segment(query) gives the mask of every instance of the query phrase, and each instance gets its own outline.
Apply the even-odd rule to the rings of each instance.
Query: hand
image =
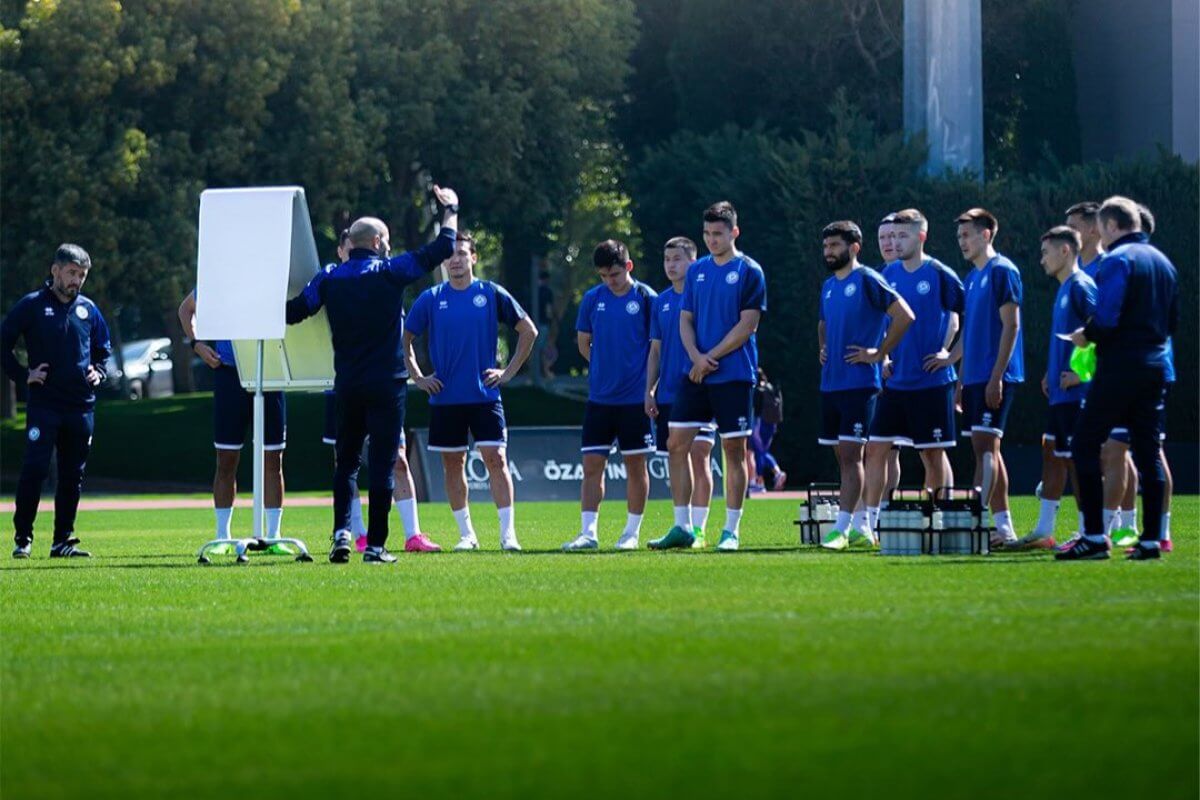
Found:
[[[1070,340],[1075,347],[1084,348],[1088,346],[1089,342],[1084,335],[1084,328],[1079,328],[1071,334]]]
[[[656,400],[653,394],[647,392],[644,398],[644,410],[649,418],[654,419],[659,415],[659,411]]]
[[[1068,370],[1060,372],[1059,383],[1060,389],[1065,390],[1081,385],[1082,381],[1076,373]]]
[[[893,374],[893,360],[889,357],[882,362],[882,378],[886,380],[891,378]]]
[[[1041,382],[1041,389],[1044,396],[1049,397],[1049,385],[1047,376],[1043,375]]]
[[[827,352],[827,348],[824,344],[820,345],[818,354],[819,362],[823,366],[826,364],[828,356]]]
[[[438,203],[442,206],[458,205],[459,201],[457,193],[452,189],[447,187],[445,188],[435,185],[433,187],[433,193]]]
[[[963,414],[962,393],[962,384],[958,383],[955,388],[954,399],[955,411],[960,414]]]
[[[414,379],[414,384],[420,389],[430,395],[437,394],[442,390],[443,386],[442,382],[436,378],[436,373]]]
[[[196,342],[193,347],[194,351],[202,360],[206,365],[213,369],[218,369],[221,365],[220,357],[213,348],[208,345],[201,342]]]
[[[950,352],[943,348],[935,353],[927,355],[923,362],[923,369],[927,372],[931,372],[951,366],[954,363]]]
[[[40,385],[44,384],[48,370],[48,363],[43,363],[28,371],[27,385]]]
[[[509,377],[505,375],[505,371],[497,368],[490,368],[483,371],[483,375],[484,385],[490,388],[497,388],[504,385],[509,381]]]
[[[101,382],[104,375],[92,365],[89,365],[87,370],[86,377],[88,383],[92,386],[98,386]]]
[[[877,348],[868,348],[855,345],[851,345],[846,348],[848,353],[844,358],[845,362],[851,364],[865,364],[867,365],[879,363],[884,360],[884,354]]]
[[[989,381],[986,387],[985,396],[985,402],[987,406],[993,410],[999,410],[1003,399],[1003,383],[1002,378],[993,377]]]

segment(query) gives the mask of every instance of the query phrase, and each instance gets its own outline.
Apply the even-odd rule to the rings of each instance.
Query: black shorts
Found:
[[[962,436],[969,438],[973,432],[988,433],[1002,438],[1006,428],[1007,418],[1014,401],[1016,389],[1021,385],[1003,381],[1002,401],[999,409],[992,409],[986,405],[986,382],[962,386],[963,421],[962,426]]]
[[[1158,409],[1158,434],[1160,442],[1165,442],[1166,436],[1166,403],[1172,384],[1168,383],[1164,387],[1162,400]],[[1128,446],[1130,443],[1130,436],[1128,428],[1124,427],[1113,427],[1108,438],[1122,443]]]
[[[863,444],[867,443],[871,422],[875,413],[876,402],[879,392],[872,388],[820,392],[822,419],[821,431],[818,438],[818,443],[824,445],[836,445],[840,442],[847,442]]]
[[[672,415],[669,422],[669,428],[706,428],[715,420],[717,431],[722,438],[750,437],[754,426],[753,383],[739,381],[719,383],[696,383],[685,379],[681,384],[672,407]]]
[[[877,398],[874,417],[869,428],[869,441],[883,442],[914,447],[918,449],[955,447],[954,383],[941,386],[914,390],[885,389]]]
[[[1050,405],[1045,435],[1043,438],[1045,442],[1052,444],[1054,456],[1067,458],[1071,457],[1071,441],[1081,407],[1077,401]]]
[[[653,423],[647,415],[642,404],[616,405],[599,404],[589,401],[586,405],[583,423],[581,452],[585,453],[608,454],[615,440],[622,455],[647,454],[656,452]]]
[[[671,415],[672,404],[658,404],[659,413],[655,420],[655,427],[657,447],[657,454],[662,455],[667,455],[667,442],[669,435],[669,423]],[[711,445],[715,444],[716,434],[715,425],[711,424],[701,428],[695,437],[695,441],[706,442]]]
[[[324,424],[322,438],[322,442],[329,445],[336,445],[337,423],[336,394],[332,391],[327,391],[323,393],[324,407]]]
[[[438,452],[464,452],[468,451],[468,433],[474,440],[475,446],[505,447],[507,442],[507,431],[502,401],[465,404],[431,405],[428,450]]]
[[[253,427],[253,394],[242,387],[236,367],[223,365],[214,370],[214,446],[220,450],[240,450],[244,445],[247,429]],[[268,451],[284,450],[286,444],[286,405],[283,391],[264,392],[264,449]]]

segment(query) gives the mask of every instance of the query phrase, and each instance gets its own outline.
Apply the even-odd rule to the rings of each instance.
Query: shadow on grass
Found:
[[[239,564],[234,561],[226,563],[198,564],[193,557],[189,562],[154,563],[122,563],[104,564],[93,561],[89,564],[79,564],[75,567],[69,563],[58,563],[45,565],[13,566],[0,566],[0,572],[15,575],[40,572],[48,570],[79,570],[83,571],[125,569],[181,569],[190,568],[199,570],[265,568],[275,568],[297,562],[289,561],[281,561],[273,562],[261,561],[248,564]]]

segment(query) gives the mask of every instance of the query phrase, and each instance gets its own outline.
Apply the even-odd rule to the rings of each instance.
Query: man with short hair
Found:
[[[994,250],[994,238],[998,231],[998,219],[984,208],[971,208],[956,219],[958,244],[963,257],[973,265],[965,280],[965,306],[962,335],[954,357],[962,356],[959,390],[963,412],[963,436],[971,439],[975,460],[973,486],[979,487],[983,506],[990,507],[996,528],[991,547],[1011,546],[1017,543],[1009,505],[1007,468],[1001,452],[1001,443],[1017,385],[1025,381],[1020,312],[1023,295],[1023,287],[1019,271],[1012,261]]]
[[[863,455],[881,384],[881,364],[894,350],[915,318],[911,309],[878,272],[857,263],[863,236],[858,225],[848,220],[829,223],[822,231],[823,256],[831,275],[822,285],[818,329],[822,425],[817,443],[833,447],[840,470],[839,510],[836,523],[819,545],[828,550],[843,550],[849,547],[873,547],[877,542],[867,510],[859,510],[865,480]]]
[[[350,497],[356,491],[363,441],[370,436],[368,548],[363,552],[364,563],[391,563],[397,559],[386,549],[391,504],[396,482],[394,473],[402,439],[408,373],[403,344],[403,292],[408,285],[434,269],[453,254],[459,201],[453,189],[432,187],[441,213],[441,231],[435,240],[414,251],[390,258],[390,232],[380,219],[363,216],[350,226],[350,259],[331,270],[318,272],[299,295],[287,302],[286,323],[295,325],[325,307],[332,335],[338,415],[334,497],[333,543],[329,557],[332,563],[348,562],[352,546],[350,527]],[[420,536],[415,498],[397,501],[405,530],[407,544]]]
[[[1058,509],[1068,476],[1075,491],[1078,505],[1078,482],[1071,459],[1071,438],[1088,387],[1070,367],[1073,346],[1063,338],[1086,324],[1095,312],[1096,287],[1093,281],[1078,265],[1081,238],[1076,229],[1063,225],[1052,228],[1041,236],[1041,264],[1046,275],[1059,282],[1052,309],[1047,369],[1042,381],[1042,390],[1049,402],[1049,414],[1043,441],[1043,462],[1039,518],[1035,528],[1017,544],[1022,547],[1051,548],[1055,546],[1054,533]]]
[[[888,213],[879,224],[877,234],[877,241],[882,261],[878,271],[882,272],[891,263],[896,260],[896,252],[894,246],[894,213]],[[885,474],[882,481],[884,489],[880,504],[885,504],[888,498],[898,488],[901,478],[900,445],[892,445],[885,468]],[[892,363],[890,357],[881,364],[881,378],[885,386],[892,373]],[[864,501],[863,508],[867,508]],[[864,487],[864,499],[866,494]],[[870,479],[868,474],[868,484]]]
[[[1094,201],[1083,201],[1070,206],[1064,213],[1067,226],[1075,230],[1080,236],[1080,248],[1078,256],[1078,267],[1090,278],[1095,279],[1095,274],[1103,254],[1097,216],[1101,204]]]
[[[953,472],[945,450],[955,446],[954,385],[956,374],[950,352],[959,328],[959,316],[963,307],[963,286],[956,274],[939,261],[924,254],[924,246],[928,233],[928,221],[918,209],[908,209],[895,213],[893,220],[895,254],[898,260],[884,268],[882,276],[910,308],[916,319],[893,353],[893,372],[877,402],[866,451],[868,479],[865,500],[874,530],[882,495],[887,461],[893,444],[912,446],[919,452],[924,469],[924,486],[929,493],[953,484]]]
[[[506,455],[507,431],[500,389],[518,373],[531,351],[538,331],[526,313],[505,289],[494,282],[476,279],[472,270],[478,258],[473,237],[460,231],[451,257],[446,263],[449,279],[421,293],[409,311],[405,325],[404,346],[410,373],[416,386],[430,395],[429,451],[441,453],[447,497],[461,535],[455,551],[478,550],[479,543],[471,521],[465,472],[470,435],[483,458],[499,519],[501,550],[520,551],[513,520],[514,491]],[[519,334],[516,350],[505,369],[497,368],[498,324],[504,322]],[[432,372],[425,376],[416,360],[412,342],[419,335],[427,335]]]
[[[748,482],[747,442],[754,425],[754,388],[757,378],[758,357],[755,334],[767,304],[765,276],[757,262],[737,249],[736,240],[740,234],[736,211],[729,201],[719,201],[703,213],[703,237],[710,254],[694,263],[688,271],[680,315],[680,336],[691,363],[687,379],[682,382],[671,412],[668,442],[671,485],[678,527],[687,524],[682,512],[691,496],[690,451],[696,436],[715,419],[724,453],[726,521],[716,550],[726,552],[739,550],[739,529]]]
[[[1159,559],[1165,477],[1160,456],[1159,433],[1169,357],[1168,340],[1177,330],[1179,311],[1177,272],[1169,260],[1151,244],[1142,229],[1138,205],[1127,197],[1113,196],[1105,201],[1098,212],[1102,241],[1107,252],[1098,268],[1096,313],[1086,326],[1071,335],[1076,347],[1096,343],[1096,371],[1074,434],[1072,447],[1085,519],[1085,533],[1070,549],[1055,556],[1061,560],[1108,559],[1111,549],[1102,514],[1103,498],[1099,447],[1113,428],[1122,425],[1129,430],[1134,461],[1141,474],[1145,519],[1139,543],[1128,556],[1132,560]]]
[[[672,406],[690,367],[690,362],[681,340],[679,322],[688,271],[697,258],[697,246],[690,238],[678,236],[669,240],[664,247],[664,270],[671,286],[659,294],[654,304],[650,333],[650,347],[647,365],[645,404],[646,414],[655,420],[657,453],[668,456],[669,423]],[[700,428],[692,444],[689,465],[692,487],[692,494],[685,509],[676,508],[678,520],[683,520],[685,510],[689,521],[684,525],[674,524],[664,537],[649,542],[650,549],[705,548],[705,531],[713,489],[710,456],[716,437],[715,426]]]
[[[44,287],[21,298],[0,325],[0,359],[10,380],[27,385],[26,422],[26,444],[15,498],[13,558],[22,559],[30,557],[42,485],[49,472],[51,456],[57,453],[57,477],[53,539],[50,558],[88,557],[90,553],[79,548],[74,531],[84,469],[91,445],[94,428],[95,389],[105,378],[105,362],[111,353],[108,328],[96,304],[80,293],[91,267],[91,258],[82,247],[69,243],[58,246]],[[19,338],[24,340],[28,364],[20,365],[13,352]]]
[[[611,239],[599,243],[593,253],[593,264],[601,282],[583,296],[576,322],[578,352],[589,362],[588,399],[584,414],[581,449],[584,475],[581,490],[581,532],[562,547],[567,552],[598,550],[598,510],[604,496],[604,471],[615,440],[626,466],[627,522],[615,546],[617,550],[630,551],[638,548],[641,524],[649,491],[647,457],[655,451],[653,422],[645,413],[644,396],[653,304],[657,296],[651,288],[631,277],[634,266],[625,243]]]

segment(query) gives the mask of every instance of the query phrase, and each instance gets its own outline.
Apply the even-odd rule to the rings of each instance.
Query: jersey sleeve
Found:
[[[755,310],[765,313],[767,309],[767,303],[765,277],[762,269],[747,269],[742,283],[739,301],[739,311]]]
[[[872,271],[863,275],[862,284],[865,296],[870,306],[885,313],[898,298],[898,294],[883,279],[878,273]]]
[[[107,360],[112,354],[109,328],[99,308],[93,305],[92,323],[90,337],[90,364],[104,376]]]
[[[519,322],[527,317],[526,312],[509,292],[500,285],[492,283],[495,293],[497,308],[497,316],[498,320],[512,327],[516,326]]]
[[[963,284],[957,275],[947,268],[943,267],[939,271],[941,284],[940,291],[940,297],[942,306],[944,310],[962,314],[964,308],[965,295]]]
[[[658,304],[654,303],[652,307],[650,323],[649,339],[661,341],[663,337],[662,335],[661,326],[659,319],[660,314]]]
[[[1084,324],[1094,316],[1096,307],[1096,287],[1093,281],[1087,280],[1078,280],[1072,285],[1069,301],[1075,314]]]
[[[285,314],[287,324],[296,324],[313,315],[321,308],[323,302],[321,297],[320,286],[325,279],[327,273],[323,270],[315,274],[299,295],[287,302]]]
[[[1014,268],[1004,268],[993,270],[993,298],[997,309],[1009,303],[1013,303],[1018,306],[1022,305],[1023,287],[1019,272]]]
[[[457,236],[455,229],[443,227],[436,238],[431,242],[417,249],[386,260],[386,268],[388,272],[408,282],[415,281],[441,264],[453,254]]]
[[[578,311],[576,326],[577,332],[581,332],[592,333],[592,323],[591,319],[592,313],[595,303],[595,296],[591,291],[584,295]]]
[[[406,316],[404,326],[405,331],[416,336],[424,335],[429,326],[429,310],[432,303],[432,290],[426,290],[419,295]]]

